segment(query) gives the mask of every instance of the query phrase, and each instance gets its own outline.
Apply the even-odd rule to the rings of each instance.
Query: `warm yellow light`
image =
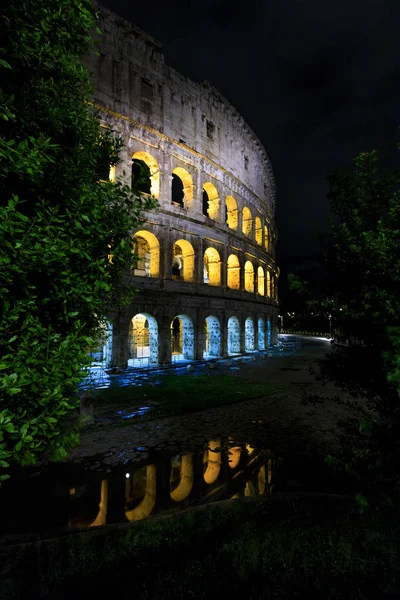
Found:
[[[111,182],[115,182],[116,174],[116,168],[115,166],[111,166],[110,168],[109,175],[109,179]]]

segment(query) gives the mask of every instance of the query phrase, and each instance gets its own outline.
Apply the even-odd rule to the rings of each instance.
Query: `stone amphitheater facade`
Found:
[[[275,183],[270,163],[262,144],[241,116],[209,82],[193,82],[166,64],[158,41],[107,9],[101,8],[100,19],[101,38],[99,55],[90,56],[88,67],[95,77],[96,85],[93,101],[102,113],[101,125],[118,133],[124,140],[121,163],[110,172],[110,178],[118,177],[130,185],[140,166],[145,175],[142,191],[149,192],[157,198],[159,206],[146,214],[146,224],[138,231],[132,232],[135,251],[138,257],[136,268],[130,275],[131,284],[138,290],[131,306],[116,310],[109,317],[108,333],[101,351],[101,359],[110,365],[144,367],[265,350],[277,341],[278,298],[277,293],[278,268],[275,261],[276,229],[274,220],[275,204]]]

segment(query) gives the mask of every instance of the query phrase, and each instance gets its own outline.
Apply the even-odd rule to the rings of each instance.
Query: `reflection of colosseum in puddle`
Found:
[[[275,184],[269,160],[259,140],[236,110],[207,82],[195,83],[165,64],[159,43],[148,35],[107,10],[102,8],[100,25],[103,32],[100,56],[90,58],[89,66],[96,78],[95,104],[100,108],[102,126],[119,132],[125,141],[121,163],[110,174],[111,178],[119,177],[129,185],[137,178],[140,165],[146,170],[147,178],[142,185],[143,193],[152,193],[159,201],[159,208],[147,214],[147,223],[132,236],[137,258],[136,268],[130,275],[131,284],[140,290],[131,306],[110,314],[103,341],[93,354],[102,365],[145,367],[264,350],[277,339],[277,280],[279,271],[274,259],[277,234],[274,221],[275,201]]]
[[[178,455],[162,457],[159,461],[123,473],[119,470],[117,476],[70,489],[71,507],[69,526],[73,528],[78,527],[99,526],[117,522],[130,522],[196,505],[232,498],[269,494],[278,464],[277,460],[268,454],[260,452],[248,445],[236,445],[216,439],[210,441],[206,450],[199,452],[186,452]],[[108,499],[111,495],[114,499],[111,514],[108,508]],[[79,497],[75,497],[79,488]]]

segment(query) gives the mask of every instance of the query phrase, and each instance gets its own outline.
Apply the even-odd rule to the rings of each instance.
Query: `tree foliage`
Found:
[[[112,131],[100,130],[98,116],[89,101],[93,86],[81,59],[93,49],[91,33],[96,27],[96,16],[90,0],[10,0],[0,12],[0,268],[0,467],[6,468],[11,459],[22,464],[31,463],[44,452],[56,460],[66,456],[67,447],[77,442],[76,434],[62,428],[64,417],[77,404],[76,389],[88,363],[87,349],[92,343],[110,303],[127,301],[122,279],[132,260],[131,234],[141,219],[142,210],[155,206],[154,200],[134,193],[121,182],[102,181],[109,166],[117,163],[122,142]]]

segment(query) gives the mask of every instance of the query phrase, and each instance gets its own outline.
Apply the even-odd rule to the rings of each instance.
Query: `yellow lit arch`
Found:
[[[151,188],[150,192],[155,198],[159,199],[160,177],[159,168],[158,164],[156,160],[153,156],[146,152],[142,151],[138,151],[132,156],[132,160],[139,160],[144,162],[148,167],[150,171]]]
[[[221,283],[221,264],[219,252],[214,248],[209,247],[204,253],[204,283],[208,283],[208,285],[215,286],[219,286]]]
[[[254,269],[253,264],[249,261],[248,260],[245,264],[245,290],[248,292],[254,293]]]
[[[173,169],[172,174],[177,176],[181,180],[183,187],[183,192],[184,196],[183,199],[184,207],[191,210],[193,202],[193,181],[191,176],[188,171],[181,167],[177,167]]]
[[[151,232],[144,230],[140,230],[133,236],[134,250],[137,257],[136,267],[134,270],[134,275],[153,277],[159,277],[160,251],[160,246],[157,237]]]
[[[251,212],[248,207],[244,207],[243,209],[242,216],[242,233],[248,237],[250,237],[252,232],[252,216]]]
[[[231,196],[226,196],[226,223],[228,227],[236,231],[238,227],[238,209],[236,200]]]
[[[259,295],[264,296],[265,294],[265,276],[263,267],[259,266],[257,272],[257,282],[258,290],[257,290]]]
[[[227,265],[227,284],[230,289],[240,290],[240,264],[239,260],[237,256],[233,254],[228,256]]]
[[[269,252],[270,250],[270,241],[269,228],[267,224],[265,224],[264,229],[264,246],[266,251]]]
[[[186,240],[180,239],[174,243],[173,249],[172,266],[172,278],[176,280],[181,280],[185,282],[194,282],[194,269],[195,253],[192,245]]]
[[[262,246],[262,223],[260,217],[256,216],[255,221],[255,235],[256,243],[261,246]]]
[[[207,208],[207,216],[211,219],[218,220],[219,204],[219,199],[217,190],[214,185],[209,182],[205,182],[203,186],[203,213],[204,215]],[[207,207],[205,206],[206,202],[209,203]]]

